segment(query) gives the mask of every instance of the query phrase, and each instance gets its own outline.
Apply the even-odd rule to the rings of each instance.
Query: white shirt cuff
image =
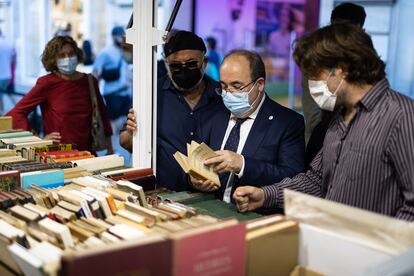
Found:
[[[245,160],[243,155],[241,155],[242,157],[242,165],[241,169],[239,173],[235,173],[235,174],[239,179],[243,177],[245,165]]]

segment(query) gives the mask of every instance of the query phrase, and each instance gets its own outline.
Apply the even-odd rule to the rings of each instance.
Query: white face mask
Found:
[[[308,80],[308,84],[311,96],[321,109],[332,111],[334,110],[337,98],[336,94],[338,91],[341,85],[342,85],[343,79],[342,79],[340,83],[334,92],[331,92],[328,87],[327,82],[327,81],[331,75],[331,73],[330,73],[327,80],[322,80],[316,81],[312,80]]]
[[[67,75],[72,75],[76,70],[77,64],[78,66],[78,61],[76,56],[72,56],[74,57],[63,58],[57,59],[57,66],[60,73]]]

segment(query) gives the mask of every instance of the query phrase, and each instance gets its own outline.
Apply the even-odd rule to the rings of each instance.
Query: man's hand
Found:
[[[244,186],[242,187],[238,187],[235,191],[233,195],[233,198],[236,202],[237,207],[240,212],[245,212],[254,210],[263,206],[264,202],[264,192],[262,189],[251,186]]]
[[[210,166],[208,165],[213,165],[213,167],[214,171],[218,173],[231,172],[239,173],[240,172],[243,165],[243,159],[242,155],[236,153],[228,150],[220,150],[222,151],[217,151],[215,152],[218,156],[207,159],[204,163],[205,165]]]
[[[51,140],[55,143],[60,143],[61,141],[61,137],[59,132],[53,132],[48,134],[42,139],[47,140]]]
[[[128,113],[127,118],[127,123],[126,121],[127,126],[126,128],[129,134],[132,136],[134,131],[137,129],[136,119],[135,114],[133,109],[131,108]]]
[[[126,131],[124,130],[120,133],[119,138],[119,142],[122,147],[126,149],[130,152],[132,152],[132,141],[133,135],[137,128],[135,113],[133,109],[131,108],[128,113],[127,117],[126,126]]]
[[[218,189],[218,186],[214,184],[211,180],[205,180],[205,181],[197,179],[191,176],[190,177],[191,185],[196,189],[205,192],[210,192],[214,191]]]

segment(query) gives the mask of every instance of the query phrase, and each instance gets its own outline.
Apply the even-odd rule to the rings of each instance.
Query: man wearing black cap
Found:
[[[221,86],[203,73],[207,64],[206,48],[202,39],[193,33],[185,31],[179,31],[168,39],[164,49],[168,75],[158,80],[157,103],[157,182],[159,187],[164,187],[178,191],[189,189],[185,174],[173,157],[175,151],[186,152],[186,144],[193,140],[200,141],[206,134],[209,123],[214,114],[225,108],[220,97],[214,90]],[[132,136],[136,128],[136,120],[132,108],[128,115],[126,130],[122,131],[120,135],[120,144],[131,152],[132,146]]]

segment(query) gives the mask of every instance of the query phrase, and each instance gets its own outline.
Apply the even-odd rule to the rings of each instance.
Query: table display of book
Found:
[[[387,260],[414,244],[412,236],[412,225],[320,199],[285,192],[287,217],[277,215],[264,217],[253,213],[239,214],[234,205],[216,200],[213,195],[196,192],[174,192],[163,189],[153,190],[154,177],[152,169],[125,168],[122,157],[116,155],[95,157],[84,151],[78,151],[75,145],[41,145],[36,139],[6,140],[30,137],[30,133],[19,131],[0,132],[0,140],[4,148],[0,149],[0,248],[0,275],[204,275],[322,275],[320,271],[329,274],[347,270],[349,276]],[[211,151],[201,144],[192,143],[189,147],[189,157],[179,157],[186,167],[193,153],[197,156],[198,168],[206,169],[211,180],[216,177],[209,168],[201,166],[206,158],[213,155]],[[338,258],[333,253],[337,246],[352,253],[348,259]],[[358,257],[365,253],[364,264]],[[386,243],[380,242],[382,237],[387,237]],[[323,240],[323,246],[319,245],[316,240]],[[395,232],[389,225],[397,225]],[[339,232],[335,224],[340,225]]]
[[[149,275],[192,275],[195,269],[202,271],[214,271],[222,269],[229,269],[239,275],[243,274],[245,253],[244,249],[245,225],[234,219],[222,220],[206,215],[198,214],[196,209],[179,203],[161,202],[154,206],[148,204],[142,188],[126,180],[115,181],[97,176],[88,176],[73,179],[72,183],[57,188],[47,189],[34,185],[24,190],[19,189],[11,191],[22,196],[11,199],[0,213],[0,241],[1,261],[4,266],[16,273],[24,273],[28,275],[54,275],[58,272],[64,275],[83,275],[99,271],[99,266],[91,266],[89,261],[101,262],[100,267],[112,268],[114,273],[127,268],[116,265],[105,266],[104,260],[127,254],[131,257],[137,254],[143,258],[134,257],[129,263],[135,268],[162,273]],[[203,262],[208,262],[212,257],[205,253],[224,247],[225,251],[217,251],[214,258],[224,258],[242,266],[231,266],[228,262],[215,267],[203,267]],[[160,267],[155,259],[144,257],[141,246],[161,257],[164,253],[164,265]],[[193,268],[196,262],[200,263],[198,268]],[[125,258],[122,263],[128,262]],[[193,262],[188,261],[193,258]]]
[[[217,218],[199,213],[197,209],[176,202],[156,201],[149,205],[143,187],[132,183],[153,181],[153,173],[151,169],[143,169],[125,168],[123,158],[114,155],[110,156],[94,157],[88,152],[76,150],[76,145],[66,144],[57,145],[49,144],[41,144],[38,138],[27,132],[16,131],[0,134],[0,141],[4,149],[0,149],[1,180],[0,201],[0,270],[15,274],[38,275],[83,275],[93,273],[107,273],[112,269],[114,273],[130,270],[151,271],[150,275],[182,275],[194,269],[194,263],[199,262],[198,271],[211,271],[223,269],[240,274],[244,269],[244,265],[234,266],[224,263],[217,267],[203,266],[203,261],[208,263],[211,258],[206,252],[211,252],[225,244],[226,250],[215,255],[239,264],[244,264],[244,248],[245,226],[234,219],[223,221]],[[133,258],[123,258],[114,266],[108,260],[109,267],[102,264],[102,260],[130,254],[134,251]],[[148,257],[143,248],[154,251],[158,259]],[[192,263],[187,262],[191,257],[196,258]],[[163,266],[158,265],[160,260],[164,262]],[[95,260],[99,265],[91,265]]]

